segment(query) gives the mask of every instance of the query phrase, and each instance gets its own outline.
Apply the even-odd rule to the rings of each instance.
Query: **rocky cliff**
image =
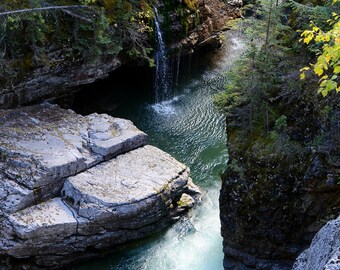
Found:
[[[274,5],[261,1],[251,1],[247,8],[250,16],[242,21],[242,26],[251,38],[247,51],[227,74],[226,90],[215,97],[215,103],[226,116],[229,158],[227,168],[224,175],[220,196],[220,214],[225,258],[224,269],[290,269],[297,256],[309,245],[313,237],[329,219],[333,219],[340,214],[340,110],[337,93],[333,90],[325,97],[319,94],[319,78],[311,73],[306,76],[306,80],[300,80],[300,69],[314,63],[315,55],[300,45],[296,30],[308,28],[304,23],[311,20],[312,15],[304,12],[308,9],[316,14],[321,6],[313,6],[309,0],[307,5],[297,4],[293,1],[279,1]],[[329,10],[330,15],[333,7],[321,7]],[[266,38],[260,38],[266,32]],[[323,23],[320,18],[319,25]]]
[[[221,32],[227,29],[227,22],[234,19],[242,16],[241,13],[242,0],[232,0],[228,1],[214,0],[200,0],[194,1],[185,0],[176,4],[182,9],[174,8],[168,4],[160,5],[160,9],[164,15],[163,22],[165,32],[169,46],[174,50],[178,50],[182,53],[193,53],[195,50],[203,47],[214,48],[221,46],[222,41],[220,36]]]
[[[339,215],[340,197],[340,164],[339,107],[332,97],[322,100],[309,99],[310,89],[295,99],[277,99],[269,103],[272,109],[272,120],[260,111],[261,107],[252,107],[250,102],[243,103],[232,111],[227,117],[227,126],[229,157],[228,167],[224,175],[220,197],[221,220],[225,259],[224,263],[225,269],[290,269],[295,259],[310,243],[314,235],[323,226],[326,221]],[[326,118],[323,112],[319,113],[325,105],[326,109],[332,108]],[[252,121],[248,118],[253,117],[256,121]],[[270,131],[266,131],[266,123]],[[285,116],[279,116],[283,112]]]
[[[237,163],[230,164],[225,173],[220,196],[221,221],[225,256],[224,263],[225,269],[290,269],[296,257],[310,242],[313,236],[329,218],[339,213],[340,186],[335,182],[339,174],[338,167],[328,167],[325,159],[321,159],[318,155],[312,156],[300,161],[298,166],[306,170],[305,175],[298,175],[296,170],[289,169],[288,164],[283,165],[281,169],[277,163],[256,159],[250,160],[249,156],[241,155]],[[243,166],[241,170],[239,166]]]
[[[0,64],[0,108],[10,108],[20,105],[30,104],[58,97],[78,90],[82,86],[107,77],[111,71],[132,60],[140,59],[143,65],[147,65],[146,60],[150,62],[152,57],[152,45],[154,41],[152,4],[142,0],[136,8],[126,1],[126,6],[114,8],[104,1],[105,14],[100,13],[100,9],[82,7],[74,9],[67,9],[38,13],[25,13],[6,24],[6,28],[0,30],[4,32],[5,39],[0,41],[0,49],[5,52],[3,60]],[[240,16],[241,1],[205,0],[167,1],[157,3],[161,12],[162,27],[167,36],[167,46],[180,50],[183,54],[191,52],[197,47],[211,44],[216,45],[220,44],[219,32],[225,29],[225,24],[229,20]]]
[[[311,246],[300,255],[297,259],[293,266],[292,270],[335,270],[340,269],[340,216],[337,219],[329,221],[316,235],[313,239]]]
[[[55,105],[45,104],[4,111],[0,111],[0,180],[0,225],[2,229],[0,235],[0,269],[23,269],[58,268],[77,261],[101,255],[114,246],[158,232],[168,226],[194,205],[195,201],[190,195],[197,199],[200,192],[189,177],[189,168],[159,149],[145,144],[147,136],[139,130],[128,120],[113,118],[107,115],[92,114],[87,116],[80,116],[69,110],[64,110]]]

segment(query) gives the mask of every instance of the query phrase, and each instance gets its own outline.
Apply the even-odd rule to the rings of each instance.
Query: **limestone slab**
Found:
[[[81,172],[107,159],[141,146],[145,144],[147,136],[133,125],[131,121],[112,117],[105,114],[93,114],[86,116],[81,116],[70,110],[65,110],[56,105],[42,104],[4,111],[0,111],[0,196],[2,190],[6,189],[8,179],[17,183],[31,198],[42,199],[54,196],[60,191],[64,178]],[[17,206],[23,202],[19,201],[13,207]],[[21,205],[25,207],[30,205]]]
[[[184,210],[192,207],[195,202],[186,192],[196,196],[199,191],[190,178],[188,167],[161,150],[152,146],[145,146],[126,153],[66,179],[60,196],[11,214],[2,221],[6,226],[6,235],[2,244],[0,240],[0,254],[7,255],[17,258],[34,258],[36,264],[42,266],[57,266],[60,262],[55,258],[62,260],[64,264],[74,261],[75,256],[88,257],[87,250],[95,251],[99,255],[101,250],[135,239],[142,238],[165,228],[173,221],[177,220]],[[183,209],[183,195],[191,201]]]
[[[99,165],[75,176],[70,177],[66,180],[62,191],[62,195],[71,206],[75,208],[80,216],[92,219],[113,211],[122,216],[127,213],[138,211],[139,209],[133,205],[149,198],[151,199],[144,208],[148,208],[154,201],[159,199],[157,196],[164,193],[168,190],[179,190],[188,184],[188,168],[183,164],[179,162],[163,151],[153,146],[144,146]],[[170,198],[164,198],[165,201]]]
[[[58,238],[62,239],[76,233],[77,227],[77,221],[73,213],[67,205],[59,198],[55,198],[23,210],[9,216],[9,219],[16,235],[22,239],[35,239],[41,241],[48,239],[49,243]]]

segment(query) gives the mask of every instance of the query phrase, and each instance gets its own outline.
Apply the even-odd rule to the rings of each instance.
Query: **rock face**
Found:
[[[198,0],[199,12],[201,15],[201,19],[202,23],[197,27],[198,38],[199,36],[198,43],[200,45],[207,45],[216,43],[220,41],[218,33],[224,30],[226,30],[228,21],[241,17],[242,0],[221,1],[215,0]]]
[[[195,49],[205,47],[212,48],[220,47],[222,42],[220,35],[221,31],[227,30],[227,22],[234,19],[242,16],[241,14],[242,0],[222,1],[224,0],[200,0],[196,1],[180,1],[180,8],[184,10],[185,16],[181,13],[171,10],[165,16],[171,20],[168,31],[169,41],[172,47],[177,48],[183,53],[193,53]],[[187,33],[184,38],[180,39],[179,38],[183,37],[183,32]],[[166,26],[162,28],[168,29]],[[166,11],[162,13],[167,13]]]
[[[306,173],[303,177],[293,170],[285,174],[286,165],[282,160],[281,169],[273,164],[261,164],[259,160],[249,162],[252,166],[243,171],[233,164],[227,169],[220,196],[221,219],[225,258],[224,263],[225,269],[290,269],[297,256],[310,242],[315,233],[323,226],[321,221],[334,214],[338,214],[338,208],[340,201],[340,187],[333,182],[329,181],[330,175],[337,175],[337,168],[327,167],[325,159],[316,156],[312,157],[307,167],[300,165]],[[247,164],[249,158],[245,158],[238,164]],[[270,169],[275,167],[275,171]]]
[[[74,175],[118,154],[132,150],[145,144],[147,136],[134,127],[130,121],[119,119],[114,119],[106,115],[93,114],[85,117],[49,104],[45,104],[0,112],[0,134],[1,138],[0,147],[1,158],[0,167],[0,176],[2,180],[0,187],[1,201],[0,209],[5,212],[14,212],[31,205],[36,201],[42,201],[56,195],[60,190],[66,177]]]
[[[112,59],[99,59],[95,62],[88,64],[79,63],[79,62],[72,63],[72,66],[68,65],[62,65],[54,68],[48,67],[43,67],[36,69],[19,83],[17,86],[9,85],[0,89],[0,108],[9,108],[24,104],[29,104],[35,102],[57,97],[70,92],[78,88],[83,85],[91,83],[97,80],[106,78],[110,74],[107,74],[120,66],[120,62],[117,57]],[[54,61],[63,61],[58,59]],[[51,60],[54,56],[50,56]]]
[[[0,87],[0,109],[11,108],[21,105],[25,105],[43,101],[60,97],[74,92],[82,86],[107,77],[109,73],[113,71],[123,64],[132,60],[124,56],[125,52],[120,55],[112,56],[104,51],[90,61],[83,59],[85,56],[78,59],[70,59],[70,52],[75,48],[70,48],[66,45],[56,51],[52,43],[51,48],[45,48],[44,58],[49,59],[45,63],[38,66],[30,67],[29,71],[21,71],[15,79],[11,79]],[[205,45],[220,46],[221,42],[218,32],[225,30],[227,21],[241,16],[240,8],[242,4],[242,0],[233,0],[229,1],[217,0],[206,0],[192,1],[186,0],[176,2],[160,1],[159,6],[169,5],[164,21],[169,19],[171,27],[165,25],[172,37],[171,47],[181,48],[183,54],[191,53],[197,47]],[[2,79],[7,79],[7,75],[4,71],[0,76],[0,84]],[[143,39],[147,39],[146,35],[139,33]]]
[[[282,108],[280,112],[268,121],[268,131],[266,131],[266,121],[261,110],[253,111],[255,107],[263,102],[255,104],[247,101],[228,113],[227,118],[227,125],[229,160],[227,169],[224,175],[220,196],[220,214],[225,258],[224,263],[225,269],[291,269],[296,258],[310,243],[315,235],[329,218],[339,216],[340,194],[340,156],[339,117],[338,106],[330,99],[324,103],[333,108],[327,119],[323,121],[321,116],[313,113],[319,108],[314,106],[314,101],[302,93],[298,98],[277,100],[271,104],[272,108]],[[276,125],[282,111],[287,119],[286,128],[280,131]],[[280,89],[273,96],[278,96],[286,90]],[[254,98],[246,93],[246,99]],[[324,138],[317,143],[314,142],[320,137]],[[312,109],[306,109],[307,103]]]
[[[292,270],[336,270],[340,269],[340,216],[336,219],[328,222],[316,235],[313,239],[311,246],[300,255],[297,259],[293,266]]]
[[[82,259],[100,255],[108,248],[127,241],[144,237],[163,229],[193,205],[195,201],[188,194],[196,196],[199,192],[189,177],[189,169],[184,165],[159,149],[151,146],[145,146],[147,135],[138,130],[129,120],[113,118],[107,115],[92,114],[87,116],[80,116],[69,110],[64,110],[55,105],[45,104],[0,112],[1,155],[0,166],[0,225],[2,229],[0,235],[0,262],[4,269],[14,269],[22,267],[33,269],[39,267],[57,268]],[[192,199],[185,209],[179,202],[184,194]]]

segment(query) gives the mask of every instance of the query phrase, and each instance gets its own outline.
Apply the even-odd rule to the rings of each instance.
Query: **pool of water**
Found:
[[[104,259],[96,260],[74,268],[78,270],[103,269],[138,270],[186,270],[190,269],[199,270],[216,270],[223,269],[222,237],[220,235],[220,228],[218,198],[221,184],[220,175],[225,168],[228,157],[226,145],[225,118],[217,112],[212,103],[212,96],[219,91],[223,90],[226,80],[223,74],[244,51],[244,44],[242,39],[236,32],[227,32],[226,37],[226,45],[213,55],[211,63],[204,71],[188,75],[176,85],[176,91],[168,100],[155,104],[148,95],[131,98],[114,111],[114,116],[126,118],[132,120],[136,126],[149,135],[149,143],[156,146],[169,153],[182,162],[190,166],[192,178],[201,188],[205,195],[202,204],[192,211],[190,218],[186,218],[177,223],[167,230],[150,238],[135,242],[118,251],[113,255]]]

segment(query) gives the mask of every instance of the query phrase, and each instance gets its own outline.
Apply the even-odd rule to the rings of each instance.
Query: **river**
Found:
[[[149,135],[149,143],[162,149],[190,167],[192,177],[195,183],[200,186],[205,195],[202,204],[193,210],[190,217],[179,222],[164,232],[157,235],[128,245],[111,256],[106,258],[86,263],[72,269],[83,270],[117,269],[122,270],[222,270],[223,266],[222,238],[220,234],[220,228],[218,198],[221,184],[220,175],[225,168],[228,157],[226,146],[225,120],[223,116],[217,112],[212,103],[212,96],[223,88],[226,82],[224,74],[245,49],[242,38],[236,32],[228,31],[225,38],[225,44],[218,52],[214,53],[209,64],[204,71],[194,72],[183,77],[176,86],[176,94],[169,100],[154,105],[149,95],[132,97],[127,100],[125,104],[114,111],[114,116],[126,118],[132,120],[136,126]]]

